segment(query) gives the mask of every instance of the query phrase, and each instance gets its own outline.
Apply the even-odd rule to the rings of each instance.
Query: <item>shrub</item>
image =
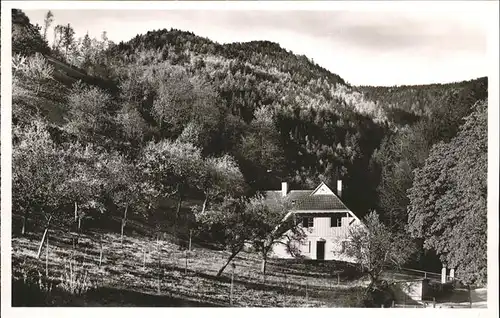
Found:
[[[89,272],[82,263],[80,265],[73,260],[70,260],[66,265],[63,273],[59,287],[66,292],[73,295],[81,295],[87,292],[96,288],[96,284],[90,277]]]

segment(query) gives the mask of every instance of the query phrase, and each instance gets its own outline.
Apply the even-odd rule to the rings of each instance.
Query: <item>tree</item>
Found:
[[[254,218],[246,208],[246,200],[244,197],[238,198],[227,197],[220,203],[214,204],[211,209],[206,210],[202,213],[196,213],[197,222],[199,222],[206,231],[214,233],[218,243],[222,244],[230,253],[227,260],[217,273],[217,277],[221,276],[224,270],[227,266],[245,246],[245,244],[251,241]]]
[[[412,188],[408,192],[410,203],[408,210],[408,229],[410,234],[415,237],[424,239],[424,248],[435,250],[443,262],[450,268],[455,268],[458,279],[467,284],[486,284],[487,270],[486,246],[487,235],[487,100],[477,103],[472,114],[467,116],[456,137],[447,143],[438,143],[432,149],[423,167],[416,170]]]
[[[242,136],[240,144],[237,149],[240,160],[240,165],[246,176],[251,177],[248,181],[252,188],[257,190],[265,188],[271,183],[282,176],[284,168],[284,153],[280,143],[278,132],[275,129],[273,120],[274,116],[270,109],[261,108],[254,113],[256,118],[252,121],[247,133]]]
[[[69,93],[66,115],[67,122],[65,126],[66,130],[78,137],[79,141],[105,145],[110,136],[114,130],[114,119],[111,114],[114,106],[113,99],[111,95],[97,87],[87,85],[80,82],[76,82]]]
[[[303,230],[291,215],[292,209],[291,203],[282,198],[271,198],[266,200],[262,195],[258,195],[250,199],[246,207],[248,214],[253,216],[254,220],[252,224],[252,241],[256,251],[260,253],[262,258],[261,272],[265,275],[267,262],[270,253],[275,245],[282,244],[289,246],[289,244],[301,243],[305,237]]]
[[[56,25],[54,29],[54,34],[53,51],[59,54],[61,58],[68,62],[72,64],[76,64],[74,59],[78,56],[73,56],[76,52],[75,32],[72,26],[68,23],[67,25]]]
[[[353,258],[359,265],[362,272],[368,274],[370,279],[370,283],[366,290],[366,294],[373,291],[383,289],[385,284],[382,275],[387,268],[400,269],[410,258],[415,250],[414,243],[404,234],[397,232],[391,232],[388,227],[381,222],[376,212],[370,212],[365,218],[363,223],[351,228],[349,234],[349,241],[345,250],[346,255]]]
[[[61,203],[60,200],[62,196],[61,187],[65,179],[65,170],[60,168],[63,167],[63,159],[57,152],[56,147],[49,134],[45,125],[38,120],[22,130],[18,127],[14,126],[13,159],[13,209],[14,213],[20,212],[22,215],[22,226],[21,233],[24,234],[28,231],[28,218],[32,213],[35,219],[42,217],[42,221],[46,222],[46,227],[50,226],[51,217],[52,213],[56,213],[60,212]]]
[[[48,29],[51,25],[54,20],[54,18],[53,13],[49,10],[46,14],[44,18],[43,38],[46,42],[47,40],[47,33]]]
[[[153,142],[148,143],[143,150],[139,164],[139,168],[142,172],[149,188],[153,191],[152,196],[157,198],[177,196],[178,201],[176,210],[175,219],[176,225],[179,217],[182,202],[186,195],[202,182],[204,168],[200,150],[191,144],[178,141],[163,140],[157,143]]]
[[[243,176],[240,171],[238,166],[232,157],[226,154],[221,157],[210,157],[205,160],[205,168],[203,181],[201,187],[205,197],[202,208],[202,214],[206,209],[211,199],[212,200],[229,195],[230,196],[237,196],[243,193],[245,184]]]
[[[102,196],[102,191],[105,185],[111,181],[106,176],[106,165],[109,155],[106,151],[90,144],[84,145],[77,142],[72,142],[59,150],[60,155],[64,158],[65,164],[62,168],[66,173],[66,177],[65,182],[61,184],[64,195],[61,199],[61,203],[70,204],[74,205],[74,219],[75,229],[79,235],[81,229],[81,221],[87,216],[90,211],[96,210],[102,213],[105,208]]]
[[[114,204],[119,208],[123,209],[120,231],[121,235],[121,242],[123,242],[124,231],[127,221],[127,219],[130,208],[139,201],[141,196],[141,181],[139,172],[135,165],[129,162],[121,155],[115,153],[108,156],[107,160],[102,164],[106,166],[106,177],[107,183],[104,189],[107,193],[109,193]]]

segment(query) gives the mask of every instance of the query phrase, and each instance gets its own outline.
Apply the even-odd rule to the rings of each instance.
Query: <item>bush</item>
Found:
[[[342,304],[343,307],[357,307],[374,308],[378,308],[382,306],[382,305],[386,308],[391,306],[394,299],[394,296],[391,290],[387,284],[381,284],[381,286],[372,289],[368,291],[364,288],[360,288],[352,289],[352,293],[348,296],[347,296]]]
[[[61,282],[59,287],[66,292],[72,295],[81,295],[87,292],[96,288],[96,284],[91,279],[88,270],[84,267],[83,263],[80,265],[73,260],[71,260],[65,265],[65,269],[61,278]]]

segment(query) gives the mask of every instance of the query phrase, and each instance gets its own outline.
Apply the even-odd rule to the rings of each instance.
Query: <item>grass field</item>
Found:
[[[221,306],[282,307],[333,307],[348,306],[366,283],[352,266],[341,263],[330,262],[270,260],[265,280],[259,271],[260,261],[254,253],[242,252],[234,261],[233,291],[231,300],[231,279],[233,268],[229,265],[222,277],[216,277],[216,273],[228,257],[228,253],[201,247],[195,244],[190,252],[183,251],[167,237],[159,240],[142,236],[126,236],[122,247],[119,234],[89,232],[81,236],[77,247],[73,248],[72,239],[69,233],[52,229],[49,236],[49,251],[47,259],[45,245],[40,260],[36,258],[41,233],[13,238],[13,306],[39,306],[43,305],[70,306]],[[27,297],[26,293],[31,292],[24,281],[32,276],[37,277],[42,284],[55,286],[41,297]],[[99,238],[102,234],[103,246],[102,263],[99,267],[100,251]],[[82,292],[68,292],[75,289],[82,284],[89,290]],[[49,279],[44,279],[47,264]],[[74,279],[63,278],[72,274]],[[72,285],[71,280],[80,282]],[[73,265],[70,270],[70,259]]]

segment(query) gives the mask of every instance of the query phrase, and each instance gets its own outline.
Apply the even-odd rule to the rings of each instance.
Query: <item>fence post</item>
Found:
[[[157,291],[159,295],[161,292],[160,271],[161,273],[161,253],[159,239],[159,232],[157,235],[157,241],[158,259],[158,282]]]
[[[185,253],[185,273],[183,274],[187,275],[188,261],[188,250],[186,250]]]
[[[49,232],[47,232],[46,245],[46,271],[45,275],[46,273],[46,277],[48,280],[48,263],[49,247]]]
[[[148,245],[144,245],[143,250],[143,270],[145,270],[146,260],[146,246]]]
[[[189,251],[191,251],[192,237],[192,230],[190,230],[189,233]]]
[[[338,271],[337,274],[337,285],[340,285],[340,279]]]
[[[234,260],[231,264],[232,268],[231,278],[230,293],[230,304],[232,307],[233,303],[233,293],[234,277],[234,273],[235,267]]]
[[[469,297],[469,308],[472,308],[472,296],[471,287],[472,286],[468,285]]]
[[[288,285],[288,279],[286,273],[285,274],[285,283],[284,294],[283,292],[284,296],[284,307],[287,307],[287,294],[286,296]]]
[[[306,279],[306,303],[308,300],[308,282]]]
[[[102,263],[103,249],[102,234],[99,237],[100,250],[99,259],[99,267],[101,267]]]

